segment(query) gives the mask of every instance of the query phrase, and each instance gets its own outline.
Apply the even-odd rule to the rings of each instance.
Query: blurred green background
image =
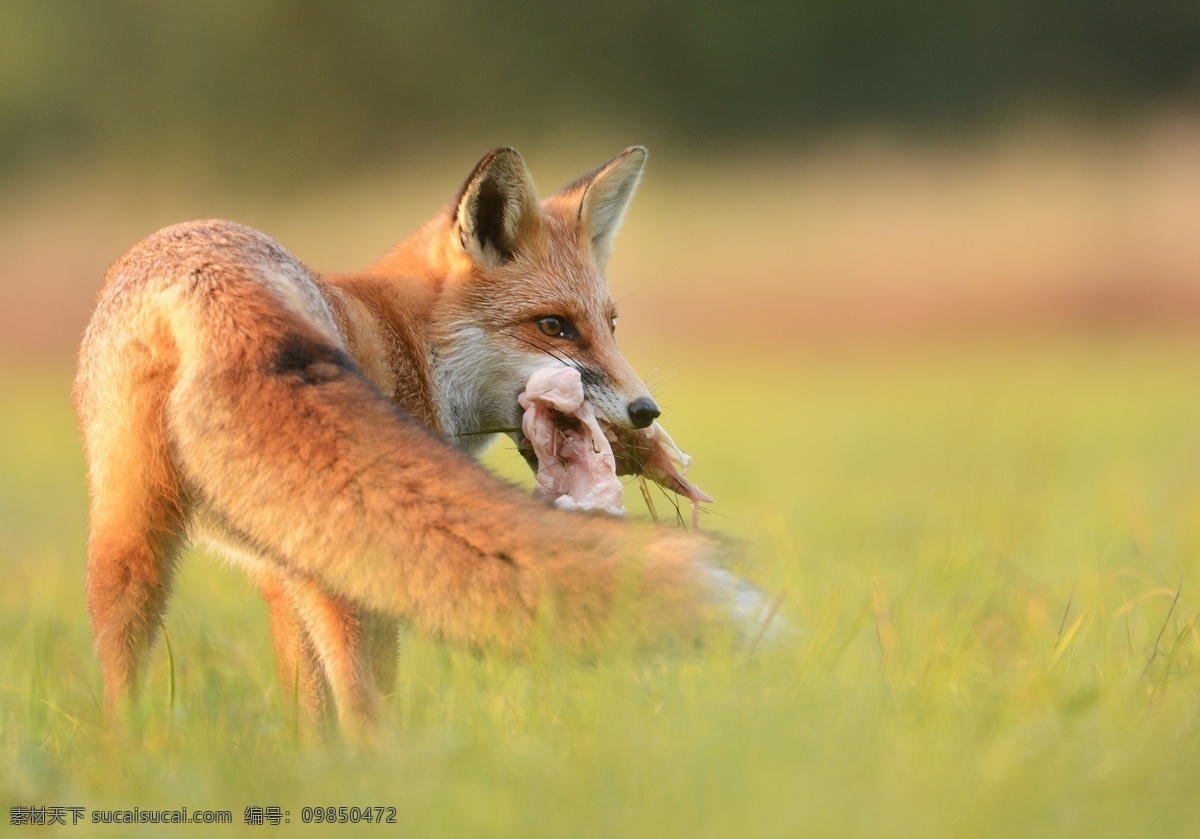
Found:
[[[1193,2],[659,2],[551,3],[0,0],[0,572],[0,804],[231,807],[250,805],[396,805],[414,836],[1196,836],[1200,826],[1194,779],[1200,771],[1200,482],[1200,4]],[[264,609],[242,576],[199,556],[183,562],[169,632],[150,669],[141,714],[128,729],[105,726],[83,595],[86,498],[82,458],[69,401],[72,359],[107,264],[158,227],[196,217],[230,217],[261,229],[321,271],[362,268],[444,205],[484,151],[515,144],[544,194],[635,142],[650,146],[650,164],[609,265],[625,354],[653,387],[674,438],[697,459],[691,476],[718,500],[703,525],[745,541],[751,574],[782,601],[796,636],[753,657],[716,646],[689,656],[570,661],[544,649],[520,663],[405,638],[399,693],[389,701],[376,751],[365,754],[293,735],[290,699],[274,680]],[[499,447],[487,463],[515,479],[531,480],[511,448]]]
[[[651,167],[612,273],[616,286],[647,295],[628,314],[656,319],[666,305],[695,324],[736,313],[766,320],[729,338],[803,342],[1013,325],[1191,322],[1198,311],[1200,128],[1200,5],[1184,0],[1007,3],[717,2],[486,3],[473,0],[413,3],[252,0],[193,2],[10,0],[0,5],[0,358],[71,354],[104,267],[133,242],[164,224],[209,214],[260,226],[320,269],[350,270],[368,262],[442,205],[479,155],[501,143],[521,148],[545,192],[635,142],[651,146]]]
[[[481,143],[500,133],[535,141],[569,132],[634,133],[642,140],[718,150],[728,143],[769,140],[789,146],[838,124],[984,126],[1023,108],[1061,108],[1107,120],[1156,104],[1192,100],[1200,93],[1200,6],[1187,0],[891,3],[827,0],[704,2],[610,0],[577,4],[467,0],[422,3],[217,0],[198,2],[8,0],[0,11],[0,166],[5,174],[83,157],[200,161],[229,176],[310,177],[317,159],[324,170],[355,168],[451,140]]]

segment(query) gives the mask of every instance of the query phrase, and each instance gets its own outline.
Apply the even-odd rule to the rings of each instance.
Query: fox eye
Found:
[[[610,331],[615,334],[616,329],[617,325],[617,319],[615,315],[610,317]]]
[[[566,321],[562,317],[556,316],[546,316],[538,319],[537,324],[540,331],[549,337],[569,339],[573,337],[573,333]]]

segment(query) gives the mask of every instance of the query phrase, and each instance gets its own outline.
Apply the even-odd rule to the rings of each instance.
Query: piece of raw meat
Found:
[[[518,401],[523,409],[522,426],[524,438],[518,447],[536,472],[540,494],[565,509],[599,509],[618,515],[624,512],[622,489],[618,475],[639,475],[690,499],[694,524],[698,523],[699,503],[713,500],[684,477],[692,459],[681,451],[657,421],[645,429],[622,429],[599,418],[585,398],[579,373],[573,366],[541,368],[532,375]]]

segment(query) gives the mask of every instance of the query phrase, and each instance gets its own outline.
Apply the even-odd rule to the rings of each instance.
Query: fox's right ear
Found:
[[[524,161],[515,149],[503,147],[492,151],[482,158],[464,184],[454,204],[454,234],[464,251],[474,259],[489,267],[494,267],[512,259],[524,240],[533,232],[540,219],[540,212],[535,188]]]
[[[627,149],[595,171],[584,176],[575,183],[584,186],[578,212],[581,230],[588,236],[597,264],[603,268],[612,252],[613,243],[631,199],[640,181],[646,163],[647,153],[645,147],[635,146]]]

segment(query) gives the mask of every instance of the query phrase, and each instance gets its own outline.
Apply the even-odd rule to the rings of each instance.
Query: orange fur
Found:
[[[683,632],[703,621],[717,595],[705,580],[703,559],[722,550],[710,539],[599,516],[552,510],[488,475],[461,450],[476,454],[494,430],[519,426],[516,396],[536,367],[567,362],[584,369],[589,398],[615,425],[630,424],[623,407],[649,394],[617,350],[611,332],[614,308],[601,270],[627,202],[640,176],[645,151],[633,148],[540,204],[519,155],[503,148],[483,158],[449,208],[373,266],[357,274],[319,277],[266,236],[227,221],[194,222],[164,229],[137,245],[111,268],[81,350],[75,397],[88,455],[91,495],[88,600],[110,708],[131,694],[167,601],[178,548],[197,538],[215,544],[255,577],[268,605],[280,679],[311,716],[320,716],[331,694],[344,729],[366,726],[395,677],[397,620],[450,641],[518,650],[526,643],[539,606],[551,603],[565,644],[597,644],[611,622],[614,600],[631,577],[634,624],[655,632]],[[570,320],[572,336],[548,337],[537,323],[549,314]]]

